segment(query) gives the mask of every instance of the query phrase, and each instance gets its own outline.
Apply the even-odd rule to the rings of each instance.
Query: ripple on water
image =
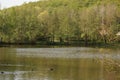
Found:
[[[17,48],[16,51],[17,51],[17,55],[20,56],[25,56],[40,57],[55,58],[102,58],[106,57],[107,58],[120,59],[120,55],[119,53],[115,53],[115,54],[110,51],[109,52],[105,50],[102,50],[102,53],[100,48],[100,51],[99,49],[89,48]]]

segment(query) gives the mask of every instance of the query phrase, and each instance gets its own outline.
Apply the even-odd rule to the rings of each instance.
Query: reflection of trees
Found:
[[[16,56],[15,49],[10,49],[4,48],[0,48],[0,64],[9,64],[17,62],[16,61]]]
[[[51,80],[63,80],[67,79],[72,80],[94,80],[103,79],[104,76],[104,72],[104,70],[102,74],[100,69],[101,67],[100,65],[102,64],[96,64],[93,59],[82,58],[78,59],[72,58],[46,58],[42,57],[32,56],[17,55],[17,53],[15,49],[0,48],[0,64],[6,64],[8,65],[5,67],[0,65],[0,70],[3,70],[12,71],[12,75],[6,76],[11,80],[13,80],[18,78],[29,80],[34,78],[38,80],[40,79],[42,80],[46,79]],[[112,51],[108,49],[100,49],[100,51],[96,51],[102,53],[107,53]],[[18,74],[21,76],[15,75],[17,71],[26,71],[30,73],[25,73],[25,75],[23,74]],[[106,65],[108,62],[113,63],[113,61],[109,62],[111,61],[107,60],[107,63],[105,62],[102,63]],[[14,64],[16,66],[8,66],[10,64]],[[5,77],[2,78],[5,80]],[[113,66],[108,66],[110,67],[114,66],[112,65]],[[103,76],[99,76],[102,75],[103,75]],[[18,65],[19,63],[19,67]],[[117,67],[116,69],[118,69]],[[93,75],[94,73],[94,77]],[[87,51],[86,52],[87,54]],[[25,55],[25,52],[24,53]]]
[[[120,63],[117,61],[113,59],[109,58],[103,58],[101,62],[103,63],[103,65],[104,69],[108,72],[115,72],[113,71],[118,72],[120,71]]]
[[[100,75],[100,71],[98,69],[99,65],[95,65],[97,64],[92,61],[94,60],[88,59],[64,59],[66,58],[62,59],[54,59],[48,58],[50,59],[45,58],[41,58],[38,63],[38,61],[35,63],[37,63],[37,67],[36,68],[38,72],[34,75],[42,77],[48,77],[49,80],[60,80],[60,79],[62,80],[67,79],[71,80],[75,80],[90,79],[88,80],[92,79],[90,80],[96,79],[96,80],[102,77],[98,76]],[[43,75],[45,76],[41,76],[41,74]],[[51,69],[52,67],[52,71]],[[94,73],[94,77],[93,75]]]
[[[102,74],[103,72],[106,73],[102,76],[104,76],[108,79],[105,80],[117,80],[115,79],[119,76],[120,72],[120,65],[118,57],[119,53],[117,55],[117,49],[115,49],[115,51],[111,49],[104,49],[102,48],[98,51],[100,51],[101,54],[102,52],[102,58],[99,59],[100,62],[102,66],[101,66],[103,71]]]

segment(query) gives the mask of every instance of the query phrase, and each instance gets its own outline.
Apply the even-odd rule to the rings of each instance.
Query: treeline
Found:
[[[71,43],[69,42],[76,41],[80,42],[82,41],[86,43],[89,42],[97,43],[98,42],[111,43],[120,41],[120,37],[115,35],[120,31],[120,1],[118,0],[69,0],[46,0],[44,1],[34,2],[27,4],[23,4],[22,6],[18,6],[7,9],[1,10],[0,13],[0,42],[7,43],[35,43],[40,41],[51,42],[66,42]]]

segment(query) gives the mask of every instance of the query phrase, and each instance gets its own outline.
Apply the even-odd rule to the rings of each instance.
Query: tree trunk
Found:
[[[107,44],[106,36],[104,34],[103,39],[105,44]]]
[[[63,41],[62,37],[59,37],[59,38],[60,43],[64,42]]]
[[[86,33],[85,38],[85,46],[89,45],[88,44],[88,37]]]
[[[54,40],[55,36],[53,35],[52,39],[52,43],[54,43]]]

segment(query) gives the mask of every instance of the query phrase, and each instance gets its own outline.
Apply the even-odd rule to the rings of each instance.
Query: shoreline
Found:
[[[0,47],[89,47],[98,48],[96,47],[101,48],[120,48],[120,43],[107,43],[107,44],[100,42],[102,43],[96,43],[92,44],[94,43],[88,43],[86,46],[86,44],[82,42],[76,43],[65,43],[56,42],[52,43],[0,43]]]

